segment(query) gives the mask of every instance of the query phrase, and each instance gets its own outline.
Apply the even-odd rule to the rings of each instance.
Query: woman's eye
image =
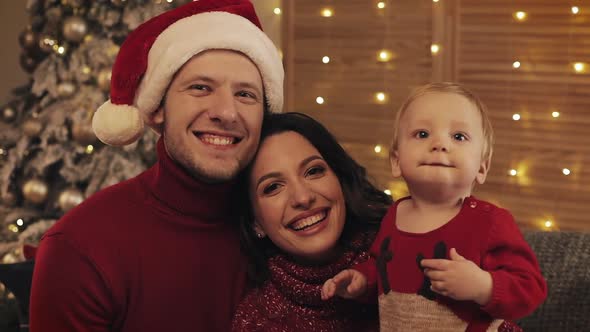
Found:
[[[429,136],[428,132],[421,130],[417,132],[416,131],[415,137],[418,138],[427,138]]]
[[[455,133],[457,134],[454,134],[453,138],[458,141],[465,141],[467,138],[464,134],[460,133]]]
[[[325,172],[325,168],[321,166],[314,166],[307,170],[306,175],[312,176],[317,175],[324,174]]]
[[[276,183],[271,183],[263,188],[263,194],[270,194],[276,190],[278,189],[279,185]]]

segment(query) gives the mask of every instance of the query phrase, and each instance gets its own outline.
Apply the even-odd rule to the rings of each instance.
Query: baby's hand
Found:
[[[322,300],[327,300],[331,298],[335,295],[348,299],[357,298],[364,295],[367,290],[367,280],[365,276],[358,271],[352,269],[348,269],[342,271],[332,278],[327,280],[324,284],[321,291],[321,296]]]
[[[466,259],[457,253],[456,249],[452,248],[450,252],[450,260],[444,259],[425,259],[421,261],[421,265],[425,268],[424,273],[431,281],[431,289],[435,292],[448,297],[458,300],[469,300],[474,301],[480,305],[485,305],[490,301],[492,290],[492,278],[490,273],[481,269],[474,263]]]

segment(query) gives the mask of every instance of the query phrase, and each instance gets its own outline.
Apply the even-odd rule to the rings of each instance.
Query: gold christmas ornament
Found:
[[[66,19],[63,24],[63,29],[62,31],[64,36],[68,41],[75,42],[79,42],[83,40],[88,31],[88,23],[82,18],[78,16],[71,16]]]
[[[3,256],[2,261],[3,264],[10,264],[17,263],[19,260],[17,256],[10,252]]]
[[[44,202],[47,198],[49,189],[47,183],[41,180],[37,179],[31,179],[24,183],[22,190],[24,198],[28,201],[35,204],[39,204]]]
[[[41,132],[43,128],[43,125],[40,120],[32,118],[33,119],[27,119],[23,124],[23,131],[26,136],[31,137],[37,137]]]
[[[38,35],[33,31],[28,29],[23,31],[19,37],[19,41],[22,47],[27,50],[33,50],[39,46],[39,44]]]
[[[110,69],[101,69],[97,76],[97,83],[100,89],[105,92],[109,92],[110,91],[111,71]]]
[[[59,206],[62,211],[66,212],[81,203],[84,199],[84,195],[78,189],[74,188],[64,190],[59,196],[58,201]]]
[[[67,81],[59,84],[58,84],[57,88],[57,92],[60,97],[65,98],[72,96],[77,90],[77,89],[76,85],[71,82]]]
[[[2,111],[2,117],[3,121],[8,122],[9,122],[13,121],[16,117],[16,112],[12,107],[8,106],[9,107],[5,107]]]
[[[75,124],[72,128],[72,136],[74,140],[82,145],[87,145],[91,144],[95,142],[97,138],[95,135],[91,125],[89,124]]]

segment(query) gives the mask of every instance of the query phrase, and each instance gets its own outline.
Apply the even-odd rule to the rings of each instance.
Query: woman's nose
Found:
[[[291,195],[292,207],[297,208],[308,208],[312,206],[316,199],[316,194],[307,184],[303,183],[299,183],[294,185]]]

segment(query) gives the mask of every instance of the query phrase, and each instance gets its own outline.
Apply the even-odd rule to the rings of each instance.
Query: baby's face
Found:
[[[482,117],[475,105],[466,98],[455,93],[431,92],[415,99],[408,107],[400,120],[400,126],[398,134],[398,148],[391,156],[392,172],[394,176],[402,176],[408,184],[411,190],[413,186],[425,186],[435,190],[434,186],[450,188],[469,195],[474,182],[483,183],[487,174],[488,166],[482,158],[484,143]]]

